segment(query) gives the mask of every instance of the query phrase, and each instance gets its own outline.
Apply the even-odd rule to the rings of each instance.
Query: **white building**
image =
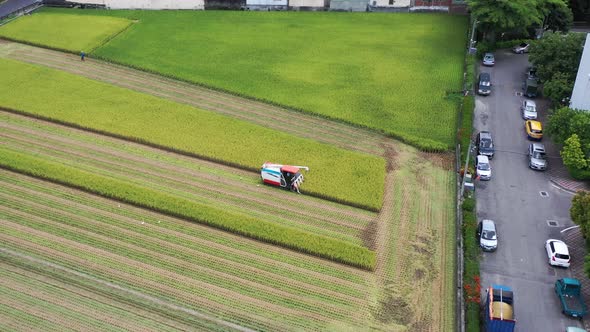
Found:
[[[166,9],[175,10],[179,9],[192,10],[204,10],[204,0],[127,0],[71,0],[70,2],[93,5],[101,5],[111,9],[151,9],[155,10]]]
[[[576,109],[590,111],[590,34],[587,34],[587,36],[583,52],[578,70],[576,79],[570,102],[570,107]]]

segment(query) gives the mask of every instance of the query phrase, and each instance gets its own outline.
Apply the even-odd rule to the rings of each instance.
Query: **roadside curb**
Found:
[[[553,185],[559,189],[564,191],[570,194],[575,195],[576,193],[577,192],[564,186],[560,184],[557,180],[551,179],[550,180],[550,181]]]

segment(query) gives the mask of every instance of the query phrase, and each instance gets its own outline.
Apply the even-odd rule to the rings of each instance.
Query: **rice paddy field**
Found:
[[[397,75],[426,59],[415,48],[451,54],[449,44],[430,36],[432,30],[446,37],[440,24],[457,33],[463,19],[441,15],[358,15],[327,13],[170,12],[45,10],[0,28],[0,35],[29,44],[0,40],[0,82],[0,154],[0,330],[89,331],[408,331],[429,332],[454,330],[454,194],[453,154],[423,152],[391,138],[392,134],[426,150],[446,149],[452,142],[443,131],[454,128],[454,106],[445,111],[447,89],[431,86],[440,95],[438,123],[450,122],[427,133],[410,128],[418,116],[415,108],[402,117],[398,108],[380,108],[396,99],[378,89],[376,98],[368,99],[368,89],[393,81],[386,72],[392,64],[400,66]],[[311,166],[300,195],[261,184],[258,167],[268,160]],[[85,19],[96,31],[94,36],[70,36],[74,42],[58,46],[55,39],[42,37],[70,15]],[[406,45],[407,66],[393,55],[389,45]],[[82,43],[95,50],[84,63],[75,53]],[[95,19],[124,19],[117,29],[91,22]],[[171,23],[192,27],[161,37]],[[450,60],[433,70],[452,73]],[[366,61],[370,55],[380,55],[376,66]],[[309,36],[309,45],[296,45],[303,36]],[[244,41],[246,34],[255,35],[248,46]],[[138,47],[133,57],[124,47]],[[348,40],[336,33],[353,32]],[[248,56],[235,59],[238,50]],[[289,32],[279,37],[276,28]],[[133,43],[143,37],[143,45]],[[242,78],[249,75],[250,85]]]
[[[79,11],[48,9],[19,24],[33,33],[16,33],[12,29],[0,27],[0,36],[27,41],[33,38],[45,38],[47,46],[56,47],[53,37],[62,23],[68,27],[68,14],[77,19],[89,14],[92,20],[98,15],[137,21],[126,30],[92,52],[92,56],[231,92],[381,131],[427,150],[445,150],[453,147],[456,127],[457,100],[448,96],[461,91],[463,58],[467,21],[465,17],[442,14],[419,14],[397,15],[372,13],[366,14],[283,12],[175,11]],[[81,49],[73,44],[70,50],[77,53]],[[438,123],[434,126],[424,125],[429,123]]]

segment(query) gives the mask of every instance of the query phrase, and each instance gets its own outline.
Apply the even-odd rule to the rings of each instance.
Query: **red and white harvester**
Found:
[[[299,188],[300,184],[303,182],[304,178],[300,171],[302,169],[309,171],[309,168],[305,166],[294,166],[277,164],[266,162],[261,166],[261,176],[264,183],[271,185],[280,187],[300,193]]]

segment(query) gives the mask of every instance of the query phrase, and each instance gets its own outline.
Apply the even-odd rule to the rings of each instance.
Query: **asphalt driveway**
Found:
[[[515,293],[515,303],[516,331],[564,331],[567,326],[581,326],[580,321],[564,316],[561,312],[559,301],[554,292],[553,286],[556,279],[571,276],[571,270],[549,267],[543,243],[549,238],[561,239],[560,230],[573,225],[569,217],[569,211],[572,195],[552,185],[547,172],[540,172],[529,169],[526,154],[529,142],[526,137],[519,105],[524,98],[520,94],[528,61],[527,55],[516,55],[507,50],[496,51],[496,65],[492,67],[481,67],[480,72],[490,72],[492,81],[492,95],[485,97],[476,96],[476,109],[474,119],[475,131],[488,130],[493,134],[496,152],[492,162],[492,180],[487,182],[477,181],[476,186],[478,220],[491,219],[497,223],[499,244],[496,252],[482,254],[481,267],[482,292],[491,284],[502,284],[512,287]],[[546,137],[543,141],[550,157],[557,157],[558,151]],[[546,102],[536,99],[542,121],[546,115]],[[573,257],[573,261],[584,257]]]

